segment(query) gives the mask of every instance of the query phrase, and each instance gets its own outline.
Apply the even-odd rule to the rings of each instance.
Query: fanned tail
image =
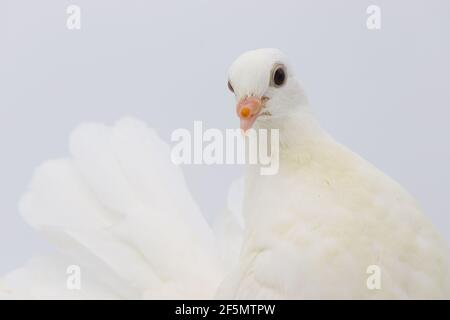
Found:
[[[224,274],[213,233],[188,191],[181,170],[171,163],[168,145],[161,140],[154,131],[138,120],[124,118],[111,127],[100,124],[83,124],[72,134],[70,144],[71,157],[66,159],[49,160],[37,169],[28,192],[20,202],[20,211],[27,222],[40,231],[59,248],[64,257],[57,258],[41,258],[5,277],[4,282],[8,288],[6,292],[12,296],[18,294],[30,298],[58,298],[63,297],[78,298],[178,298],[183,299],[212,298]],[[67,268],[71,264],[79,265],[81,272],[81,288],[78,292],[66,288]],[[25,284],[17,279],[24,279]]]

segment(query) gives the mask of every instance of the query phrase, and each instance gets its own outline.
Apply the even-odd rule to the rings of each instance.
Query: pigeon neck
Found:
[[[301,106],[297,110],[281,121],[279,126],[280,134],[280,152],[285,153],[293,152],[298,153],[319,141],[324,140],[327,136],[326,132],[322,129],[318,122],[306,106]]]

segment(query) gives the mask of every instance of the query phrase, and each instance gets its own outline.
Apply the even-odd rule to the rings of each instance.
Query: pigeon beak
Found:
[[[240,119],[240,128],[245,132],[252,127],[262,108],[263,104],[260,98],[253,97],[247,97],[239,101],[236,108],[237,114]]]

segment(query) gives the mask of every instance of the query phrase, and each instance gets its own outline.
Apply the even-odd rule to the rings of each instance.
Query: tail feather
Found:
[[[70,140],[71,158],[48,161],[37,169],[28,192],[20,202],[20,211],[27,222],[41,231],[73,261],[94,274],[104,274],[106,279],[98,279],[102,285],[114,283],[115,290],[110,288],[116,297],[127,291],[126,297],[143,298],[211,298],[224,274],[217,254],[214,234],[188,191],[181,170],[171,163],[169,149],[156,133],[141,122],[133,119],[123,119],[113,127],[97,124],[83,124],[73,133]],[[36,273],[26,268],[22,273]],[[99,298],[106,297],[98,290]],[[126,291],[119,290],[125,283]]]

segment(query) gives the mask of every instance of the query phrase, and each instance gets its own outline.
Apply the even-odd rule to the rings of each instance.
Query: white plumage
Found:
[[[242,298],[294,298],[298,299],[325,298],[450,298],[450,268],[448,247],[423,215],[414,199],[399,185],[366,161],[332,139],[319,125],[310,112],[307,100],[285,56],[277,49],[261,49],[246,53],[236,60],[230,69],[230,82],[238,101],[244,101],[247,96],[268,98],[267,103],[256,116],[255,127],[280,130],[280,172],[275,176],[261,176],[255,166],[247,171],[243,212],[246,220],[246,230],[238,268],[224,282],[220,291],[223,297]],[[374,265],[381,269],[381,289],[370,290],[367,285],[367,268]],[[285,66],[287,78],[282,86],[271,86],[271,69],[280,64]]]
[[[236,95],[241,125],[280,130],[280,170],[275,176],[261,176],[258,166],[248,166],[242,202],[242,182],[237,182],[230,193],[229,208],[222,213],[212,229],[207,224],[187,189],[180,170],[171,164],[168,146],[141,122],[130,119],[121,120],[112,128],[97,124],[82,125],[71,137],[71,158],[49,161],[37,169],[29,191],[21,201],[20,210],[30,224],[41,231],[62,250],[58,257],[40,258],[6,276],[0,284],[0,291],[6,297],[53,298],[285,298],[289,299],[334,298],[450,298],[450,264],[448,247],[423,215],[414,199],[395,182],[364,160],[333,140],[318,124],[310,112],[307,100],[285,56],[277,49],[261,49],[245,53],[234,62],[229,73],[230,86]],[[66,287],[65,265],[79,264],[83,271],[83,291],[69,291]],[[367,286],[367,267],[377,265],[381,271],[381,289],[371,290]],[[274,80],[274,70],[282,65],[285,77]],[[253,113],[239,112],[249,100]]]
[[[48,161],[36,170],[29,192],[21,199],[20,210],[26,221],[45,235],[60,249],[62,257],[41,258],[5,277],[4,283],[11,288],[9,294],[22,294],[35,298],[54,298],[63,297],[86,298],[209,298],[213,296],[219,283],[223,278],[223,266],[216,251],[214,235],[188,192],[180,169],[171,163],[169,148],[154,132],[141,122],[133,119],[123,119],[112,128],[99,124],[81,125],[72,135],[70,143],[71,158]],[[66,268],[70,265],[80,265],[82,272],[82,290],[66,290]]]

